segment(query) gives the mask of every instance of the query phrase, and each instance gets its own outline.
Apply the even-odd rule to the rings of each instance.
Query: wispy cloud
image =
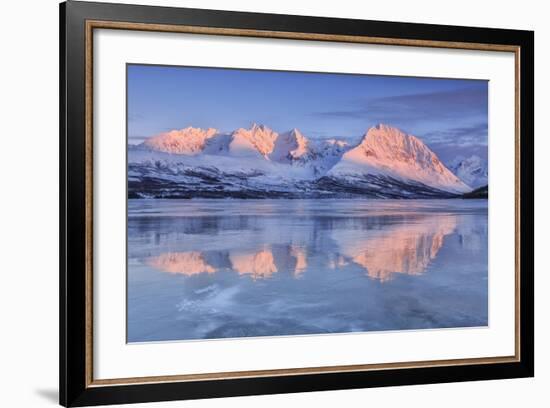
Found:
[[[411,125],[420,121],[447,120],[467,116],[487,114],[487,94],[486,89],[479,87],[469,87],[455,90],[392,96],[358,101],[349,109],[315,112],[311,115],[321,119],[328,119],[341,118],[367,120],[403,125]]]
[[[423,135],[423,137],[427,142],[435,144],[442,143],[450,143],[454,145],[486,145],[488,137],[488,126],[487,122],[483,122],[474,125],[451,128],[429,132]]]

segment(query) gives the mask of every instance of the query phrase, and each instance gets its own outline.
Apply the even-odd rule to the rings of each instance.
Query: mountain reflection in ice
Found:
[[[365,236],[363,231],[336,230],[332,236],[338,245],[334,247],[342,252],[329,253],[327,266],[331,269],[347,266],[352,262],[364,268],[368,276],[383,282],[391,279],[394,273],[402,273],[412,275],[422,274],[431,260],[436,257],[443,244],[445,236],[450,234],[455,230],[457,222],[456,215],[417,221],[373,233],[372,236]],[[279,270],[293,269],[293,277],[299,277],[307,268],[307,254],[304,248],[288,245],[274,249],[266,246],[254,251],[218,251],[218,256],[213,257],[210,264],[204,252],[196,251],[173,253],[163,253],[148,260],[149,265],[163,272],[177,273],[189,276],[199,273],[213,273],[225,268],[236,272],[241,275],[247,275],[254,279],[269,278]],[[230,265],[217,262],[228,257]]]
[[[130,200],[128,226],[128,341],[137,341],[354,332],[359,331],[481,326],[487,325],[487,202],[473,200],[160,200]]]
[[[241,275],[249,275],[254,278],[265,278],[269,277],[278,270],[275,264],[273,253],[270,249],[266,248],[258,251],[230,254],[229,258],[233,269]]]
[[[166,272],[177,274],[181,274],[189,276],[201,273],[213,273],[218,270],[206,262],[202,253],[197,251],[192,251],[190,252],[186,252],[174,253],[168,252],[152,258],[149,260],[148,264],[153,267]]]
[[[419,217],[401,225],[390,226],[385,229],[374,231],[368,236],[356,230],[337,230],[333,235],[338,243],[344,258],[348,262],[353,262],[365,269],[368,276],[383,282],[391,279],[393,274],[398,273],[413,275],[420,275],[425,271],[429,264],[437,255],[443,245],[445,236],[454,232],[457,222],[457,217],[453,215],[432,217],[425,216]]]

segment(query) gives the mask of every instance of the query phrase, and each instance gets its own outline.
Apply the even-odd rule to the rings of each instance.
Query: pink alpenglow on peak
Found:
[[[278,134],[266,126],[254,123],[250,129],[246,129],[242,128],[238,129],[232,133],[231,140],[229,144],[229,152],[231,155],[244,156],[256,156],[258,153],[266,159],[273,151]]]
[[[434,188],[459,193],[470,191],[470,187],[453,174],[423,142],[415,136],[407,134],[396,128],[384,124],[380,124],[369,129],[357,146],[343,154],[342,158],[328,173],[333,176],[339,176],[363,174],[381,175],[403,180],[413,180]]]
[[[204,129],[189,127],[178,130],[174,130],[156,135],[144,141],[144,145],[154,150],[172,154],[195,155],[200,153],[203,151],[208,139],[209,139],[216,135],[218,132],[215,128]]]

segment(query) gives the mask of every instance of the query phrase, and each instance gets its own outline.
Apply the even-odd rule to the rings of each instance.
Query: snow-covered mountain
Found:
[[[260,155],[268,160],[274,149],[275,142],[278,138],[278,134],[264,125],[253,124],[250,130],[241,128],[233,132],[230,139],[228,150],[230,155],[243,157]]]
[[[277,136],[272,152],[269,155],[270,159],[282,163],[290,163],[302,159],[307,159],[311,153],[310,142],[297,128]]]
[[[327,174],[334,176],[348,176],[355,177],[363,175],[383,175],[402,180],[412,180],[441,190],[458,193],[464,193],[472,189],[444,166],[438,158],[424,143],[414,136],[408,135],[396,128],[381,124],[375,127],[370,128],[358,145],[344,154],[341,159]]]
[[[470,186],[475,189],[476,188],[488,185],[488,165],[487,161],[482,159],[478,155],[474,155],[468,158],[465,158],[461,156],[456,158],[450,163],[449,168],[453,173]]]
[[[204,130],[199,128],[188,127],[184,129],[167,132],[154,136],[146,140],[143,145],[151,149],[156,151],[177,154],[183,154],[192,155],[201,153],[204,149],[208,140],[218,133],[217,130],[212,128]]]
[[[230,133],[221,133],[214,129],[186,128],[156,135],[137,146],[128,146],[128,189],[130,197],[322,197],[348,197],[353,196],[405,198],[410,197],[452,197],[472,189],[442,164],[434,153],[419,139],[390,126],[380,125],[370,128],[356,146],[341,139],[310,140],[297,129],[280,134],[265,126],[255,124],[249,129],[238,129]]]

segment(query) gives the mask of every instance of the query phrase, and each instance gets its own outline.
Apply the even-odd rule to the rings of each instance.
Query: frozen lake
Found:
[[[320,334],[371,331],[486,326],[488,321],[488,233],[486,200],[362,200],[356,199],[328,200],[128,200],[128,342],[290,335]]]

